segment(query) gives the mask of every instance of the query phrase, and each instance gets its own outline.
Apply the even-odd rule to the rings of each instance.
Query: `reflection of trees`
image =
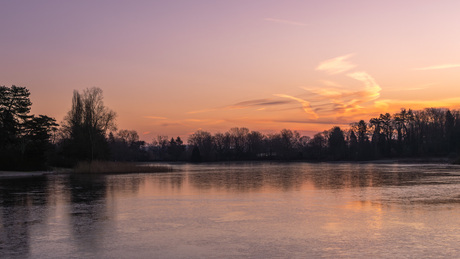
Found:
[[[189,180],[191,184],[200,189],[223,189],[231,191],[237,191],[242,192],[258,190],[264,188],[270,188],[288,190],[299,187],[303,184],[305,175],[294,166],[291,164],[257,164],[253,166],[250,164],[241,164],[244,166],[222,166],[222,170],[217,170],[201,173],[193,173],[189,174]]]
[[[266,188],[285,191],[301,189],[303,185],[312,184],[315,188],[322,189],[360,188],[367,187],[392,186],[416,184],[418,178],[430,176],[424,173],[389,165],[345,163],[330,164],[332,163],[311,164],[307,163],[267,164],[262,163],[254,166],[229,165],[223,166],[221,170],[214,170],[196,173],[190,173],[188,177],[191,184],[198,189],[219,189],[244,192],[247,191],[254,191]]]
[[[180,190],[182,187],[184,180],[184,174],[180,173],[182,174],[166,174],[158,177],[159,188],[164,189],[175,189]]]
[[[70,203],[71,203],[70,212],[70,222],[72,229],[72,233],[75,237],[85,249],[97,248],[99,242],[102,238],[105,224],[100,224],[109,218],[106,202],[107,185],[105,176],[83,175],[73,175],[69,177]]]
[[[106,183],[107,185],[108,195],[113,195],[117,193],[121,193],[134,194],[138,192],[139,190],[140,185],[144,183],[145,182],[145,178],[144,177],[140,177],[137,175],[126,174],[124,175],[110,175],[105,178]]]
[[[355,188],[358,187],[370,187],[393,186],[414,184],[414,180],[428,176],[426,174],[412,170],[404,170],[404,168],[392,167],[387,165],[369,164],[353,164],[322,164],[318,170],[313,170],[311,173],[311,180],[316,188],[325,189]]]
[[[35,177],[33,178],[27,178],[3,180],[0,183],[0,210],[1,214],[0,221],[1,225],[0,238],[0,257],[12,257],[25,258],[29,253],[30,227],[38,223],[42,223],[46,218],[47,193],[46,193],[48,182],[46,177]]]
[[[145,182],[145,177],[140,177],[137,175],[70,175],[68,181],[68,185],[70,200],[70,222],[72,229],[72,233],[81,246],[85,249],[90,249],[97,250],[99,245],[107,234],[106,232],[112,230],[109,226],[113,221],[115,215],[114,207],[108,203],[108,198],[120,194],[133,194],[137,193],[141,184]]]

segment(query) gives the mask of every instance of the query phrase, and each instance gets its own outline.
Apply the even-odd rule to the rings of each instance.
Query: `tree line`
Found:
[[[278,160],[336,161],[343,160],[361,161],[388,158],[406,158],[448,156],[456,158],[460,149],[460,111],[443,108],[427,108],[422,110],[401,109],[398,113],[392,115],[388,113],[383,114],[366,122],[362,120],[351,124],[349,128],[344,130],[337,126],[316,134],[312,137],[299,135],[299,132],[286,129],[274,134],[265,134],[245,128],[233,128],[226,132],[213,134],[200,130],[191,135],[188,141],[189,159],[195,161],[251,160],[273,159]]]
[[[213,134],[207,131],[199,130],[189,136],[187,144],[179,137],[157,136],[150,144],[140,140],[137,132],[133,130],[117,130],[115,122],[116,113],[104,105],[102,90],[95,87],[73,92],[71,108],[59,126],[54,118],[43,115],[30,115],[31,105],[29,90],[24,87],[10,87],[0,86],[0,170],[41,169],[51,166],[71,167],[80,161],[105,160],[126,161],[189,161],[193,162],[247,160],[287,160],[328,161],[351,160],[355,161],[388,158],[442,156],[457,157],[460,147],[460,111],[443,108],[428,108],[421,110],[402,109],[394,114],[385,113],[366,122],[362,120],[352,124],[346,130],[336,126],[312,136],[302,136],[299,132],[285,129],[277,133],[267,134],[239,127],[231,128],[226,132]]]

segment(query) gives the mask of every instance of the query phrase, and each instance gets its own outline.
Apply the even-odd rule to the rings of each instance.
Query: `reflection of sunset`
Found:
[[[173,164],[176,171],[164,173],[97,175],[53,174],[31,178],[3,179],[0,183],[0,230],[1,254],[7,257],[40,258],[52,255],[58,258],[83,257],[93,254],[106,258],[125,258],[157,256],[163,258],[187,258],[191,257],[210,258],[245,257],[344,258],[443,257],[454,258],[459,252],[458,218],[459,214],[458,173],[459,165],[360,164],[334,163],[210,163],[206,164]]]
[[[370,201],[357,201],[349,202],[343,207],[347,210],[350,210],[355,212],[360,213],[370,214],[366,221],[362,223],[364,224],[369,228],[374,230],[378,230],[382,229],[383,221],[382,223],[383,217],[383,206],[380,202]]]

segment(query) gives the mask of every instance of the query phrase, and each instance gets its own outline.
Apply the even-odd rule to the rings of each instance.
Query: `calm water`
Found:
[[[26,179],[0,180],[0,258],[249,258],[335,258],[340,257],[357,258],[460,257],[460,167],[449,165],[340,164],[276,163],[233,163],[235,164],[173,165],[179,171],[174,173],[89,176],[58,175]]]

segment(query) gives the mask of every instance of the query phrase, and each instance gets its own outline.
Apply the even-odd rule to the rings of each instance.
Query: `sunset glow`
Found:
[[[213,132],[223,132],[233,127],[243,127],[268,133],[287,128],[309,136],[337,125],[344,127],[361,119],[368,120],[382,113],[394,113],[403,108],[419,109],[430,107],[460,108],[460,37],[457,31],[460,26],[459,1],[250,1],[196,1],[3,1],[0,5],[0,30],[2,34],[0,53],[0,85],[24,86],[31,90],[32,113],[49,115],[60,122],[70,108],[73,91],[95,86],[103,89],[105,104],[117,113],[117,128],[136,130],[142,139],[149,142],[158,135],[185,137],[199,129]]]

